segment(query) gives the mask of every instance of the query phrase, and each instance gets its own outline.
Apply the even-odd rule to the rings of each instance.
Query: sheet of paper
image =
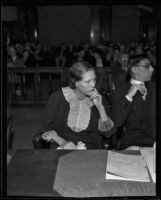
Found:
[[[140,155],[129,155],[121,153],[109,151],[108,154],[106,172],[106,179],[128,180],[135,181],[150,182],[150,180],[147,168],[146,163],[142,156]]]
[[[140,148],[140,151],[143,157],[144,158],[149,170],[151,176],[154,183],[156,183],[156,153],[155,148],[151,148],[145,147],[144,148]]]

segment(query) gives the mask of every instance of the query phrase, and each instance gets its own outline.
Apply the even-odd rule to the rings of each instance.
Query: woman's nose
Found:
[[[91,87],[95,87],[95,81],[91,81],[90,84]]]

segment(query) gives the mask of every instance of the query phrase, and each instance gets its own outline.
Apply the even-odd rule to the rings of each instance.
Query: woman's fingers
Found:
[[[91,99],[94,99],[99,97],[99,95],[97,94],[92,94],[91,97]]]
[[[42,134],[42,138],[45,140],[49,140],[48,141],[52,139],[52,134],[49,130],[48,132],[46,132]]]
[[[81,142],[78,142],[76,146],[77,146],[77,149],[87,149],[85,143],[84,143],[80,141]]]
[[[100,95],[95,88],[90,94],[90,98],[93,99],[99,97]]]

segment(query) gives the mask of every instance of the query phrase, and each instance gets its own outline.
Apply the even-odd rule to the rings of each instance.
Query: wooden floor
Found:
[[[14,133],[12,143],[12,148],[15,149],[33,149],[32,140],[32,136],[36,133],[40,126],[41,122],[41,118],[45,108],[47,101],[49,97],[48,85],[48,81],[44,79],[42,86],[42,90],[41,99],[39,102],[35,102],[34,99],[34,93],[32,87],[27,91],[28,93],[27,97],[25,100],[21,95],[20,97],[16,97],[16,101],[8,101],[7,112],[7,116],[11,115],[13,116],[12,131]],[[59,85],[55,80],[54,89],[58,89]]]
[[[39,105],[31,106],[27,105],[29,106],[14,106],[10,107],[10,112],[12,115],[13,116],[12,131],[14,133],[13,137],[12,146],[13,149],[33,149],[32,141],[32,137],[38,130],[40,126],[41,122],[41,117],[43,113],[45,106],[46,105]]]

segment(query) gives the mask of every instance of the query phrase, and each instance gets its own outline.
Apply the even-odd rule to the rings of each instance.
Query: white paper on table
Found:
[[[86,150],[87,149],[85,143],[84,143],[80,141],[80,142],[77,143],[76,148],[78,150]],[[60,146],[58,146],[57,148],[58,150],[62,150],[64,149]]]
[[[155,148],[146,147],[142,147],[141,146],[140,151],[143,157],[144,158],[149,170],[151,176],[154,183],[156,183],[156,153]]]
[[[108,154],[106,169],[106,179],[128,180],[135,181],[150,182],[150,180],[147,168],[146,163],[142,156],[143,155],[131,155],[115,152],[109,151]]]

